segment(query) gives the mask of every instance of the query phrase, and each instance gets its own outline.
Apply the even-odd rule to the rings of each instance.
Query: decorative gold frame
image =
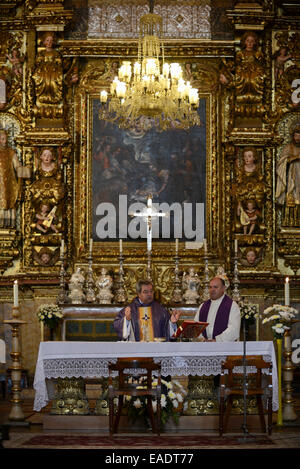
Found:
[[[75,263],[80,264],[86,261],[91,230],[91,177],[92,99],[99,96],[101,89],[107,88],[110,80],[108,71],[112,65],[114,59],[90,59],[87,64],[76,92],[74,119],[76,129],[77,141],[74,159],[74,227]],[[215,249],[224,245],[224,229],[222,225],[224,201],[224,188],[225,180],[224,165],[217,163],[217,154],[221,154],[220,144],[221,138],[218,119],[219,97],[218,92],[209,89],[208,77],[215,72],[216,66],[215,60],[209,74],[206,67],[202,86],[199,90],[199,96],[206,99],[206,145],[207,150],[206,167],[206,236],[212,258],[217,258],[219,253]],[[99,269],[100,264],[117,270],[118,264],[119,242],[102,242],[93,242],[93,256],[95,271]],[[125,265],[130,264],[136,273],[131,273],[132,280],[136,275],[141,276],[146,265],[146,248],[139,243],[124,241],[123,246]],[[172,267],[175,250],[170,243],[153,241],[152,261],[154,270],[160,270],[160,264],[164,264],[164,269],[169,270],[169,276],[173,276]],[[193,265],[198,271],[203,271],[203,249],[184,249],[184,243],[179,243],[180,260],[183,270],[187,269],[189,265]],[[201,59],[196,59],[199,68],[201,73]],[[153,274],[157,280],[160,274],[157,272]]]

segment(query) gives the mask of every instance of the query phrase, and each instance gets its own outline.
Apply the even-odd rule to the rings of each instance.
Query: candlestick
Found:
[[[288,306],[289,306],[290,302],[289,293],[289,277],[286,277],[285,282],[285,305]]]
[[[238,241],[236,238],[234,241],[234,246],[235,254],[239,253],[238,252]]]
[[[64,241],[62,238],[61,243],[60,252],[61,258],[64,254]]]
[[[119,246],[120,254],[122,254],[122,239],[120,239],[119,242]]]
[[[41,342],[45,341],[44,340],[44,324],[42,320],[40,324],[41,334]]]
[[[14,306],[14,307],[18,307],[18,281],[16,280],[14,281],[13,290]]]
[[[204,252],[205,256],[207,253],[207,242],[206,238],[203,239]]]

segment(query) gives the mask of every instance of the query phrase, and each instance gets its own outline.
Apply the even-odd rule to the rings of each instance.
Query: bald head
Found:
[[[209,284],[209,291],[210,299],[212,300],[216,300],[223,296],[225,292],[226,289],[224,280],[218,277],[216,277],[212,279]]]

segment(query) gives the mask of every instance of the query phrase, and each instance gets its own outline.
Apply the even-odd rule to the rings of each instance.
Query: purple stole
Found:
[[[218,309],[215,320],[213,331],[213,339],[220,334],[227,328],[228,324],[229,316],[233,300],[229,296],[225,295]],[[210,308],[211,300],[206,300],[203,304],[200,311],[199,317],[199,321],[203,322],[207,322],[208,313]],[[203,337],[207,338],[206,330],[203,331]]]

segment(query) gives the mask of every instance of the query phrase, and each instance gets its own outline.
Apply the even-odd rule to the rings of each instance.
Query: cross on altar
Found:
[[[162,217],[166,216],[166,213],[160,212],[159,212],[153,208],[152,203],[152,197],[150,194],[147,198],[147,209],[140,212],[133,213],[133,216],[143,217],[147,222],[147,249],[148,253],[151,253],[152,245],[152,218],[155,217]]]

